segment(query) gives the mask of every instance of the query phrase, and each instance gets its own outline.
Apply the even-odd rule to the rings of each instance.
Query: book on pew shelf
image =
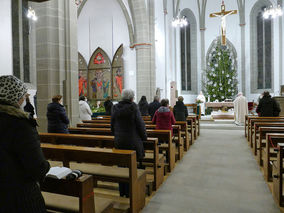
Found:
[[[69,174],[73,172],[72,171],[70,168],[64,167],[51,167],[49,171],[46,175],[46,177],[49,177],[57,179],[61,179],[65,177]]]

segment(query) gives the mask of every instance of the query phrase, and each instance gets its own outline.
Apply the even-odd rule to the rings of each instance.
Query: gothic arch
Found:
[[[269,89],[258,89],[258,80],[257,82],[258,76],[258,61],[257,63],[258,58],[258,54],[257,35],[257,17],[262,9],[264,7],[268,7],[273,4],[268,0],[258,0],[254,5],[250,13],[250,59],[251,73],[250,71],[251,79],[251,93],[260,93],[264,91],[262,90],[268,90],[273,93],[274,83],[274,78],[273,80],[274,72],[273,60],[274,58],[274,53],[273,49],[274,49],[273,39],[272,39],[274,35],[273,28],[273,18],[271,21],[271,88]]]
[[[125,5],[122,0],[117,0],[117,1],[121,8],[125,17],[127,23],[129,34],[130,46],[132,46],[134,42],[134,33],[132,20],[130,14],[129,14]],[[79,17],[81,13],[81,12],[85,5],[88,0],[83,0],[81,4],[79,6],[77,10],[78,15],[76,16]]]
[[[181,29],[181,36],[183,31],[188,29],[190,40],[189,44],[190,48],[190,51],[187,50],[187,54],[186,52],[184,57],[191,61],[190,62],[190,71],[191,69],[190,75],[192,76],[188,77],[190,78],[184,79],[185,80],[191,79],[190,80],[191,89],[189,90],[183,88],[183,72],[181,63],[181,90],[183,94],[189,93],[190,94],[196,94],[197,92],[197,24],[196,19],[193,12],[190,9],[186,8],[180,12],[180,17],[184,16],[188,19],[189,23],[187,27]],[[181,40],[181,45],[184,43]],[[181,59],[183,58],[181,52]],[[189,53],[190,57],[188,59],[188,55]],[[186,75],[187,69],[184,74]],[[181,47],[181,51],[183,48]],[[188,83],[189,82],[185,83],[188,84]]]

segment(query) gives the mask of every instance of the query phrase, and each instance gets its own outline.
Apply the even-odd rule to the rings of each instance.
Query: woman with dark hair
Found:
[[[30,118],[30,116],[20,108],[27,94],[27,89],[24,83],[14,76],[10,75],[0,76],[0,160],[0,213],[45,213],[46,211],[45,204],[38,183],[43,180],[50,167],[48,162],[44,158],[40,145],[38,133],[36,129],[37,124],[35,119]]]
[[[277,117],[281,111],[280,107],[278,103],[275,99],[271,98],[271,97],[268,91],[266,91],[263,93],[263,97],[260,100],[257,108],[256,111],[259,115],[261,117]]]
[[[146,96],[142,96],[138,104],[139,109],[142,116],[146,116],[149,115],[148,111],[148,107],[149,107],[146,97]]]
[[[111,112],[113,104],[111,100],[111,98],[109,95],[106,99],[106,102],[105,100],[104,105],[106,113],[104,114],[108,115],[111,115]]]
[[[48,104],[47,108],[48,128],[48,132],[51,133],[69,133],[68,128],[69,120],[66,114],[66,112],[64,107],[62,104],[62,97],[61,95],[57,95],[52,98],[52,103]]]
[[[29,97],[29,93],[26,97],[26,105],[24,107],[24,111],[30,113],[30,117],[33,118],[34,118],[34,113],[35,115],[34,108],[31,103]]]
[[[152,122],[154,124],[156,124],[156,129],[167,130],[172,130],[172,125],[174,125],[176,121],[172,112],[170,111],[169,106],[169,100],[167,99],[162,99],[161,103],[161,107],[158,109],[154,115]]]
[[[90,120],[92,119],[91,115],[92,117],[92,112],[89,105],[88,106],[87,100],[85,96],[80,96],[79,101],[79,116],[81,121],[84,120]]]

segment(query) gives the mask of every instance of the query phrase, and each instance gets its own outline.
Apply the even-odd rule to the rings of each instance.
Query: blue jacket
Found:
[[[59,103],[49,103],[47,107],[48,128],[48,132],[51,133],[69,133],[68,128],[69,120],[66,114],[66,112],[64,108],[64,106]]]

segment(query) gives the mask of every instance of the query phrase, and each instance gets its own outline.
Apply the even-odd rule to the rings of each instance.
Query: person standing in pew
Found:
[[[62,96],[60,95],[55,95],[52,99],[52,103],[48,104],[47,108],[48,128],[48,133],[69,133],[68,128],[69,120],[66,114],[66,112],[64,107],[62,104]]]
[[[271,98],[270,93],[267,91],[266,90],[263,94],[263,96],[260,100],[258,105],[256,111],[259,115],[261,117],[278,117],[281,110],[279,104],[275,99]]]
[[[21,107],[27,94],[27,88],[24,83],[12,75],[0,76],[0,175],[0,213],[46,213],[45,203],[40,190],[38,183],[42,181],[49,170],[50,166],[44,157],[40,146],[39,137],[36,128],[37,125],[36,120],[31,118],[28,113],[24,112]]]
[[[176,121],[186,121],[186,119],[188,116],[188,111],[186,106],[184,105],[183,100],[184,100],[182,96],[179,96],[175,106],[174,107],[173,111],[174,115]]]
[[[149,107],[146,97],[147,96],[142,96],[138,104],[140,112],[142,116],[146,116],[149,115],[148,111]]]
[[[104,103],[105,111],[105,115],[109,115],[110,117],[112,110],[113,104],[111,100],[111,98],[109,95],[106,99],[106,101]]]
[[[148,110],[149,114],[151,117],[151,119],[153,119],[155,112],[159,109],[161,105],[159,101],[159,97],[157,96],[155,96],[153,102],[149,104]]]
[[[115,139],[115,148],[119,149],[130,150],[135,150],[136,152],[137,161],[141,163],[141,162],[145,155],[144,151],[143,142],[147,140],[146,128],[137,105],[133,102],[134,98],[134,91],[130,89],[124,89],[122,92],[122,101],[115,105],[114,104],[111,119],[111,130],[114,135]],[[129,183],[119,183],[120,196],[124,196],[129,197]]]
[[[156,124],[156,129],[165,130],[171,130],[173,134],[172,124],[173,125],[174,125],[176,121],[172,111],[169,108],[169,100],[167,99],[162,99],[161,103],[161,107],[157,110],[152,121],[153,124]]]
[[[87,102],[87,98],[84,96],[80,96],[79,101],[79,116],[81,121],[84,120],[92,120],[92,112],[88,103]]]

